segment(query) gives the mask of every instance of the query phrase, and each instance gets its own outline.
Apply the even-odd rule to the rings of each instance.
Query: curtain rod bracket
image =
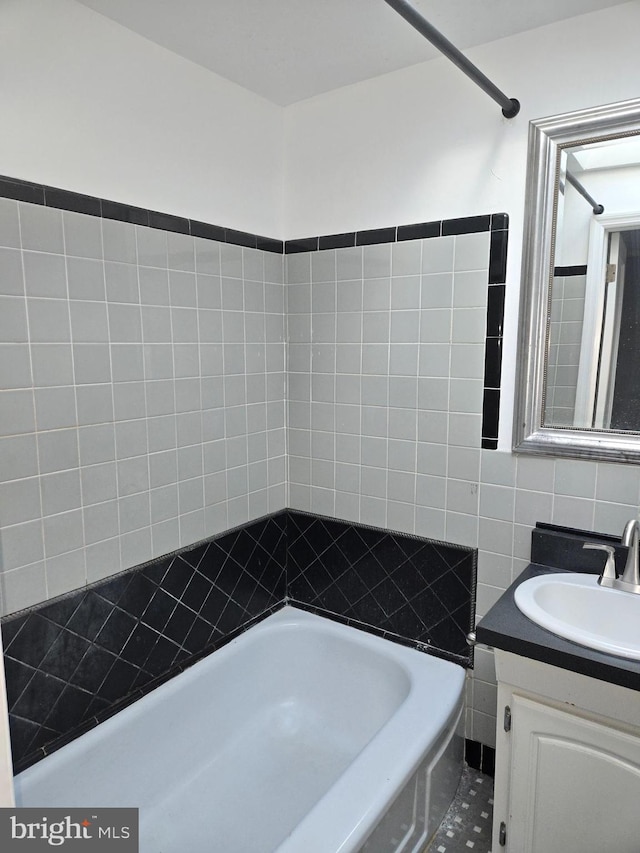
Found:
[[[385,0],[385,2],[397,12],[479,86],[487,94],[502,107],[502,115],[508,119],[514,118],[520,111],[520,102],[514,98],[510,98],[496,86],[447,39],[432,25],[406,0]]]
[[[571,174],[568,169],[565,172],[566,181],[589,203],[592,208],[594,215],[599,215],[604,212],[604,208],[602,204],[598,203],[572,173]]]
[[[509,119],[513,118],[518,115],[521,107],[520,103],[518,99],[514,98],[510,99],[511,103],[511,107],[502,109],[502,113],[505,118]]]

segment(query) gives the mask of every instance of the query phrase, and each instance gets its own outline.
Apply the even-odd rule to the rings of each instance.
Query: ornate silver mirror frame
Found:
[[[530,123],[526,201],[514,418],[514,452],[640,463],[640,430],[636,432],[544,426],[545,383],[550,309],[550,290],[553,277],[555,245],[555,214],[559,181],[559,154],[562,149],[571,145],[640,133],[640,98],[537,120]],[[640,359],[637,378],[640,383]]]

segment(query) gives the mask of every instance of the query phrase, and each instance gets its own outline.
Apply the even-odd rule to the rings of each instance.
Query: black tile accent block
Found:
[[[350,232],[338,234],[319,236],[319,250],[326,250],[351,247],[356,246],[356,236],[355,232]]]
[[[107,200],[102,200],[102,217],[144,226],[149,226],[149,210]]]
[[[587,274],[587,265],[574,265],[570,266],[558,266],[554,267],[554,276],[558,277],[562,276],[567,277],[585,275]]]
[[[225,242],[250,248],[257,248],[257,236],[247,232],[225,228]]]
[[[508,230],[491,231],[490,242],[489,273],[488,284],[503,284],[506,280],[507,251],[508,245]]]
[[[190,232],[192,236],[206,239],[215,240],[221,242],[225,242],[225,229],[219,226],[209,224],[193,220],[190,220]]]
[[[509,225],[509,217],[507,213],[496,213],[491,215],[491,231],[504,230],[508,229]]]
[[[13,756],[17,773],[95,723],[131,701],[156,686],[178,667],[183,669],[248,624],[283,602],[286,592],[286,513],[261,519],[179,553],[173,554],[2,620]]]
[[[491,223],[491,215],[482,215],[480,216],[466,217],[462,218],[445,220],[442,223],[442,236],[457,235],[489,231]]]
[[[473,625],[477,553],[474,549],[294,511],[288,511],[288,531],[287,594],[294,604],[300,602],[330,616],[336,616],[428,649],[443,656],[468,664],[471,658],[466,636]]]
[[[483,397],[482,430],[482,437],[497,439],[498,435],[499,414],[500,394],[499,390],[487,388],[485,387]]]
[[[476,770],[480,770],[482,757],[482,746],[480,742],[469,739],[465,739],[465,760],[468,765]]]
[[[494,748],[469,739],[465,739],[465,761],[468,766],[485,774],[493,778],[495,775],[495,750]]]
[[[496,450],[498,449],[498,440],[494,439],[482,438],[481,441],[481,449]]]
[[[256,240],[256,248],[259,250],[266,251],[271,253],[280,254],[284,254],[284,243],[283,241],[257,235]]]
[[[0,176],[0,197],[31,203],[45,205],[45,191],[44,186],[3,176]]]
[[[484,388],[490,388],[499,389],[500,385],[502,356],[502,338],[486,338],[485,347]]]
[[[97,198],[49,187],[44,187],[46,206],[52,207],[99,217],[102,217],[102,209],[101,200]]]
[[[482,745],[482,761],[480,771],[493,778],[495,777],[495,757],[496,753],[495,748],[486,745]]]
[[[312,237],[285,241],[284,246],[284,250],[285,254],[302,253],[304,252],[317,251],[319,246],[319,237]]]
[[[487,316],[487,324],[486,331],[487,337],[502,337],[503,333],[504,319],[505,289],[505,285],[493,285],[488,287]]]
[[[616,568],[619,574],[623,573],[629,549],[621,544],[621,538],[611,535],[565,527],[538,522],[531,535],[531,562],[554,568],[565,569],[583,572],[602,574],[603,557],[601,552],[588,549],[583,551],[583,545],[586,541],[614,547]]]
[[[397,230],[397,241],[431,238],[441,236],[442,228],[442,221],[435,221],[402,226],[399,226]]]
[[[356,246],[362,246],[390,242],[395,242],[396,238],[396,227],[385,227],[387,228],[373,229],[356,232]]]
[[[153,228],[177,233],[190,234],[190,224],[188,219],[168,214],[155,211],[148,211],[148,225]]]

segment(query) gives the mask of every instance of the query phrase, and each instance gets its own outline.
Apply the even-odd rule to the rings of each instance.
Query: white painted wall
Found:
[[[0,5],[0,113],[3,122],[0,137],[0,174],[6,175],[277,238],[282,233],[282,109],[149,41],[72,0],[4,0]]]
[[[504,120],[499,107],[447,60],[438,59],[336,91],[289,107],[285,116],[285,233],[292,238],[503,211],[510,215],[510,230],[500,432],[500,449],[510,448],[524,204],[528,124],[532,119],[638,96],[640,61],[636,35],[640,30],[640,2],[632,2],[511,37],[467,51],[468,57],[511,97],[518,97],[523,107],[515,120]]]

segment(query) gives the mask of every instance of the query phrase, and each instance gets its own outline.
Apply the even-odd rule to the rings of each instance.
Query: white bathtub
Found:
[[[462,708],[464,672],[459,666],[288,606],[108,720],[14,778],[18,806],[139,806],[142,853],[346,853],[350,851],[419,851],[437,827],[456,790],[462,765],[462,739],[455,734]]]

